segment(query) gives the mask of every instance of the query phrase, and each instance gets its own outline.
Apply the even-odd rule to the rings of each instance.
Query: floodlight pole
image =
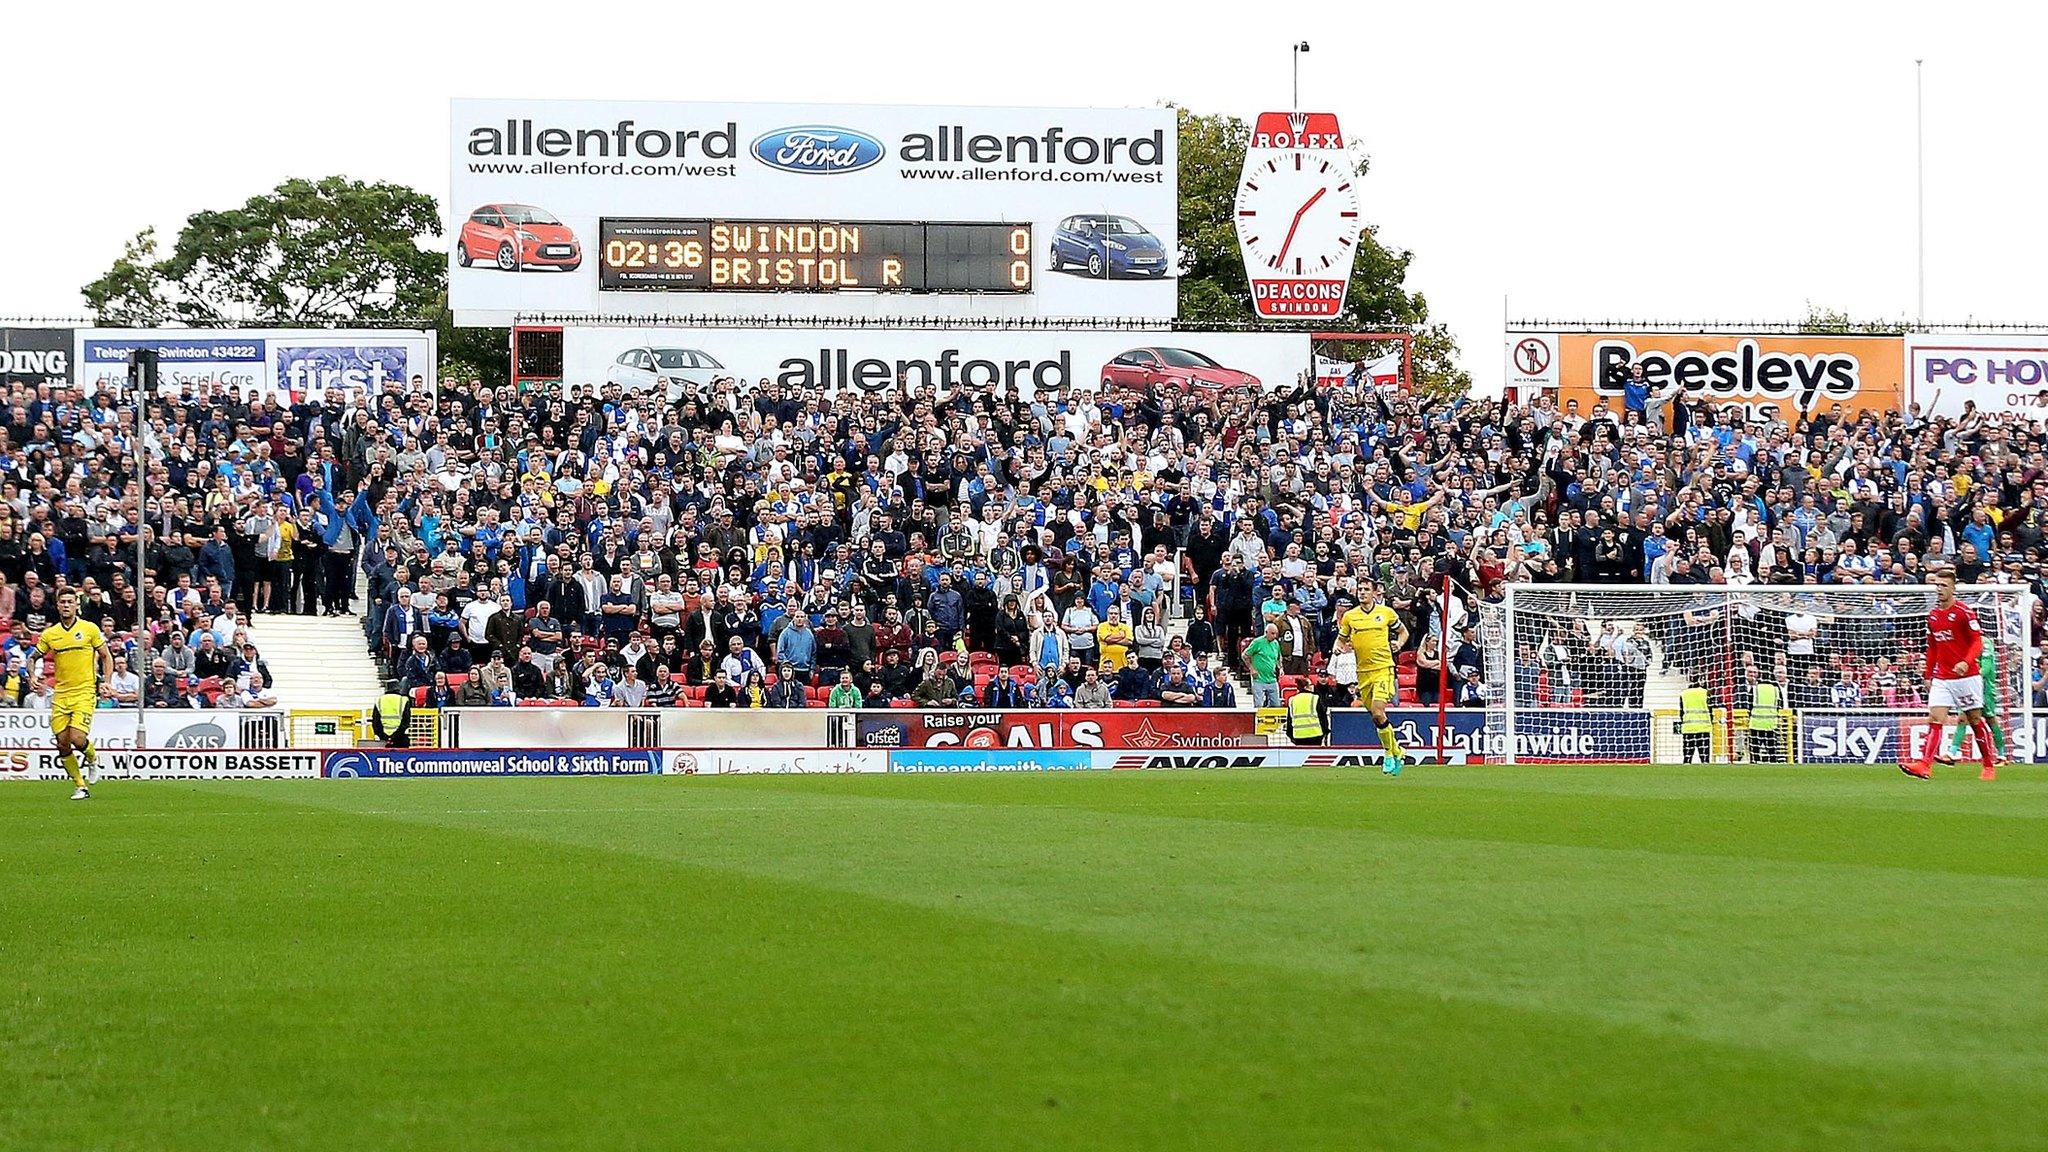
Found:
[[[146,749],[146,718],[147,670],[150,662],[147,625],[146,568],[146,454],[145,441],[147,384],[152,374],[150,362],[155,353],[139,349],[132,357],[131,381],[136,394],[134,440],[137,507],[136,512],[136,589],[137,599],[135,644],[137,685],[135,749]]]
[[[1925,287],[1924,136],[1923,59],[1915,58],[1916,103],[1916,323],[1924,325],[1926,316]]]
[[[1300,106],[1299,93],[1299,56],[1310,51],[1310,45],[1308,41],[1302,40],[1291,46],[1291,58],[1293,75],[1292,100],[1289,110],[1299,110]]]

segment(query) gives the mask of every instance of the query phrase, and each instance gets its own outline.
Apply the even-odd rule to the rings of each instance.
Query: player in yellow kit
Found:
[[[1383,773],[1397,776],[1406,759],[1387,716],[1387,707],[1395,700],[1397,690],[1394,653],[1407,643],[1408,631],[1396,612],[1379,601],[1379,589],[1368,580],[1361,587],[1361,603],[1345,613],[1339,620],[1338,637],[1352,646],[1357,662],[1359,700],[1371,713],[1384,750]]]
[[[97,751],[90,742],[91,717],[100,697],[109,693],[113,671],[111,652],[98,626],[78,617],[78,594],[67,588],[57,596],[58,622],[44,629],[37,639],[31,667],[32,678],[40,680],[42,656],[55,659],[51,726],[62,765],[75,784],[74,800],[89,799],[89,783],[97,779]]]

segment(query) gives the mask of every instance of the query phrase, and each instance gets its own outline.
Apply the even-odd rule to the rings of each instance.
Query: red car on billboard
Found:
[[[1177,347],[1142,347],[1129,350],[1113,358],[1102,370],[1103,387],[1119,386],[1142,389],[1169,384],[1180,389],[1260,388],[1260,379],[1253,374],[1225,366],[1199,352]]]
[[[574,271],[581,265],[580,245],[572,231],[550,212],[531,205],[504,203],[481,205],[470,214],[458,232],[456,259],[462,267],[472,267],[478,260],[502,270],[517,271],[534,266]]]

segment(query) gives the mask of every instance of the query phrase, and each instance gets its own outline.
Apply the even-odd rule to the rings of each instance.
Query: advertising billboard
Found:
[[[1908,376],[1906,402],[1919,405],[1924,416],[1960,417],[1967,402],[1983,413],[2015,413],[2035,420],[2048,419],[2048,335],[1945,333],[1915,333],[1905,337]]]
[[[0,385],[24,384],[33,386],[47,384],[57,385],[68,384],[72,381],[73,330],[66,328],[34,328],[0,327]]]
[[[1621,762],[1648,761],[1651,750],[1651,715],[1650,711],[1600,711],[1597,722],[1589,722],[1589,713],[1524,711],[1516,713],[1518,762]],[[1403,750],[1425,762],[1435,761],[1439,737],[1444,748],[1443,763],[1503,762],[1504,732],[1487,730],[1488,709],[1447,709],[1440,732],[1434,709],[1390,709],[1388,715]],[[1377,749],[1381,746],[1369,711],[1362,709],[1336,709],[1331,714],[1331,742],[1337,747]]]
[[[283,731],[282,711],[217,709],[194,710],[165,708],[148,710],[146,743],[151,747],[175,750],[227,749],[275,746]],[[52,746],[48,712],[28,709],[0,709],[0,749],[46,749]],[[134,709],[102,708],[93,712],[93,742],[101,749],[135,748],[138,714]]]
[[[432,391],[436,382],[437,337],[432,331],[379,329],[78,329],[73,335],[76,379],[90,393],[103,386],[125,384],[131,352],[143,349],[156,351],[161,395],[203,397],[231,390],[246,398],[260,397],[280,403],[321,402],[329,390],[360,396],[376,392]]]
[[[106,749],[99,756],[99,776],[107,780],[267,779],[318,778],[321,768],[321,752],[306,750],[215,750],[197,751]],[[49,751],[0,753],[0,779],[19,779],[49,782],[69,780],[57,754]]]
[[[1362,227],[1358,178],[1334,113],[1265,112],[1255,116],[1232,212],[1256,314],[1267,319],[1331,318],[1341,313]]]
[[[1105,711],[975,711],[971,710],[863,711],[855,714],[853,740],[858,747],[1002,749],[1115,749],[1170,750],[1264,746],[1268,739],[1256,731],[1256,713],[1250,710],[1120,709]]]
[[[578,101],[495,99],[451,102],[449,236],[450,299],[461,325],[509,325],[523,316],[730,316],[791,318],[1118,317],[1172,319],[1177,301],[1176,121],[1172,110]]]
[[[751,386],[766,378],[788,386],[824,389],[828,394],[895,389],[900,381],[917,387],[925,394],[999,386],[1027,399],[1068,386],[1087,392],[1106,384],[1201,393],[1221,388],[1254,388],[1265,391],[1294,387],[1310,366],[1309,336],[1305,333],[1231,334],[1172,332],[943,329],[727,329],[582,327],[563,331],[564,380],[569,383],[617,383],[629,393],[654,389],[672,397],[721,377],[735,377]]]
[[[888,753],[855,749],[721,749],[672,750],[661,753],[661,773],[668,775],[794,774],[847,774],[882,773],[889,770]]]
[[[1800,416],[1827,412],[1890,411],[1899,408],[1905,393],[1904,339],[1896,336],[1746,334],[1742,333],[1510,331],[1506,334],[1507,382],[1523,391],[1555,387],[1559,403],[1576,398],[1585,412],[1601,401],[1620,412],[1631,367],[1640,362],[1651,391],[1661,392],[1676,382],[1690,395],[1795,422]]]
[[[510,752],[441,750],[344,750],[325,753],[322,775],[333,778],[384,777],[509,776],[595,776],[656,774],[661,768],[661,752],[653,751],[539,750]]]

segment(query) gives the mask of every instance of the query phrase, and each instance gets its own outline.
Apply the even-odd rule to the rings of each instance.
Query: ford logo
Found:
[[[751,144],[752,154],[762,163],[776,169],[800,174],[832,174],[856,171],[872,166],[883,158],[886,150],[880,140],[861,132],[833,126],[811,125],[773,130],[758,137]]]

